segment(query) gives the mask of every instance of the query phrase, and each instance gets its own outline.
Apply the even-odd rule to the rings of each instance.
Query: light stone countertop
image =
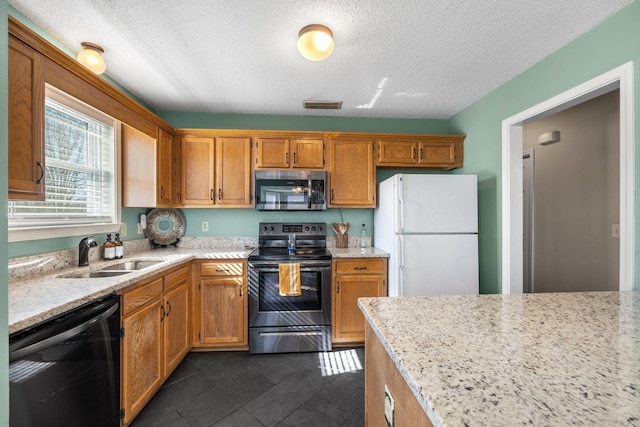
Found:
[[[435,426],[489,425],[494,426],[537,425],[640,425],[640,292],[591,292],[512,295],[487,295],[424,297],[366,298],[358,300],[361,310],[419,402]]]
[[[33,276],[23,279],[9,281],[9,316],[8,321],[10,334],[34,325],[42,321],[82,305],[93,300],[118,291],[139,281],[170,269],[193,259],[246,259],[252,249],[238,248],[163,248],[140,252],[117,260],[92,262],[89,267],[71,267],[59,269],[48,273]],[[148,260],[161,261],[161,263],[148,268],[117,276],[101,278],[75,278],[63,277],[77,273],[98,270],[107,266],[133,260]]]
[[[390,253],[371,247],[362,248],[358,247],[340,248],[332,247],[328,247],[329,250],[334,258],[388,258]]]

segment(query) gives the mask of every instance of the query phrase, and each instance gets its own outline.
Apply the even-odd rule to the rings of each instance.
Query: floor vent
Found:
[[[342,101],[324,101],[308,100],[303,101],[303,105],[305,109],[341,109]]]

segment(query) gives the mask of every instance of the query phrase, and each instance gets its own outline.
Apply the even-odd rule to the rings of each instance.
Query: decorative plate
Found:
[[[185,234],[186,226],[186,222],[185,217],[181,211],[176,209],[152,209],[146,216],[146,221],[147,225],[144,231],[145,236],[157,245],[170,245],[174,244]]]

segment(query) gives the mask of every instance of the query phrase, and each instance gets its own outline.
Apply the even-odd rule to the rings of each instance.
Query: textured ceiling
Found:
[[[173,0],[10,0],[9,4],[29,18],[74,51],[78,51],[83,40],[103,46],[108,75],[158,111],[183,111],[334,116],[343,117],[442,118],[450,117],[613,14],[633,0],[214,0],[177,1]],[[335,50],[324,62],[311,62],[300,56],[296,49],[297,34],[302,27],[312,23],[326,24],[334,32]],[[302,100],[343,100],[342,110],[302,110]]]

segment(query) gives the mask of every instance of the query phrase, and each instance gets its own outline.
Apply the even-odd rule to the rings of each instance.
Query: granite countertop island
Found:
[[[640,292],[593,292],[589,293],[552,293],[548,294],[375,298],[359,299],[359,305],[367,321],[418,402],[435,426],[490,425],[494,426],[533,425],[640,425]]]

